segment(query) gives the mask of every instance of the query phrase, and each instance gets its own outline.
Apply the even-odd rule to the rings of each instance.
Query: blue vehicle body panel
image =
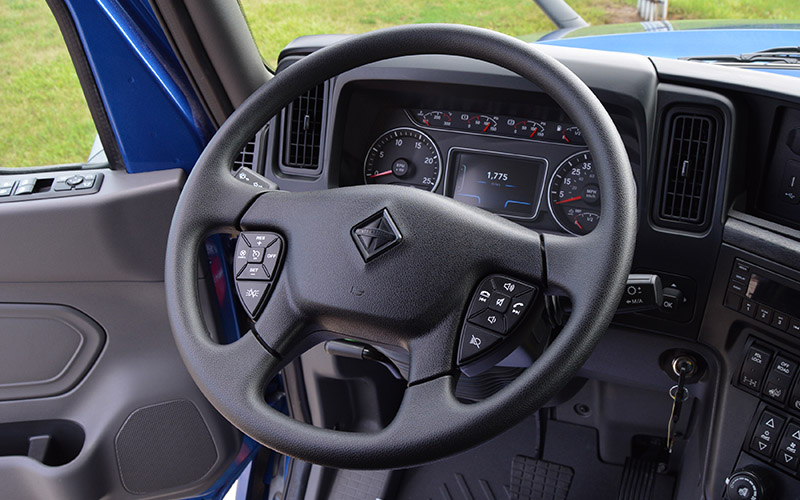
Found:
[[[543,44],[638,54],[647,56],[677,59],[681,57],[704,55],[719,55],[748,53],[775,47],[800,47],[800,31],[787,29],[699,29],[697,30],[643,32],[615,34],[546,40],[537,42]],[[747,68],[784,74],[796,77],[800,76],[800,70],[765,68],[752,65]]]
[[[205,145],[213,134],[213,128],[147,2],[143,0],[66,0],[83,45],[127,170],[132,173],[175,168],[190,170]]]

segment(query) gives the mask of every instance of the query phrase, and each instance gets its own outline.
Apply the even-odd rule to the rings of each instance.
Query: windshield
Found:
[[[240,0],[255,40],[268,65],[274,67],[281,49],[296,37],[315,34],[355,34],[395,25],[434,22],[466,24],[495,30],[531,41],[535,41],[558,28],[532,0],[456,0],[452,1],[410,0],[391,2],[372,0],[341,0],[319,1],[295,0]],[[607,26],[625,24],[617,27],[619,32],[636,32],[662,28],[642,24],[643,20],[667,21],[667,29],[686,29],[750,25],[754,21],[784,22],[800,18],[797,0],[661,0],[567,0],[568,5],[591,27],[571,33],[563,33],[564,37],[614,33]],[[696,22],[697,20],[717,20],[717,23]],[[702,47],[696,47],[697,55],[703,55]],[[738,22],[719,22],[719,20],[738,20]],[[770,48],[766,45],[752,50]],[[682,24],[682,20],[695,20]],[[667,6],[665,19],[663,8]],[[800,36],[795,44],[800,45]]]

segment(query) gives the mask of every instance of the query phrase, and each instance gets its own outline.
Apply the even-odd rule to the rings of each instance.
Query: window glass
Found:
[[[65,43],[52,13],[44,0],[3,0],[0,4],[0,167],[35,166],[87,161],[96,131]]]

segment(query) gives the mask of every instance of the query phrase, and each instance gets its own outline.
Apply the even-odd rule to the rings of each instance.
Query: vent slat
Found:
[[[302,95],[289,105],[286,115],[289,121],[284,128],[287,134],[284,158],[284,164],[289,167],[314,170],[319,167],[324,110],[325,105],[324,98],[324,83]]]
[[[254,137],[252,140],[246,143],[234,161],[234,171],[242,167],[246,167],[255,170],[254,166],[255,160],[255,147],[256,141]]]
[[[663,221],[672,221],[680,223],[701,226],[707,221],[708,198],[711,191],[710,182],[713,171],[713,153],[716,142],[716,120],[709,116],[689,113],[676,113],[671,116],[671,121],[668,125],[669,134],[667,138],[667,153],[663,163],[661,197],[658,214]]]

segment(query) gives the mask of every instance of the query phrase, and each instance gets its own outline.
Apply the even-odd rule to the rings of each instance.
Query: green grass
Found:
[[[44,0],[0,0],[0,167],[41,165],[85,161],[91,146],[95,130],[70,59],[56,23]],[[554,27],[531,0],[404,0],[400,1],[372,0],[240,0],[257,44],[267,62],[273,66],[282,47],[296,37],[305,34],[336,33],[359,33],[397,24],[436,22],[471,24],[530,39],[524,35],[550,32]],[[786,20],[800,17],[796,0],[670,0],[670,19],[759,19]],[[636,0],[569,0],[570,4],[592,25],[636,21],[635,7]]]
[[[86,161],[96,132],[69,55],[55,20],[44,0],[3,0],[0,4],[0,167],[29,166]]]

